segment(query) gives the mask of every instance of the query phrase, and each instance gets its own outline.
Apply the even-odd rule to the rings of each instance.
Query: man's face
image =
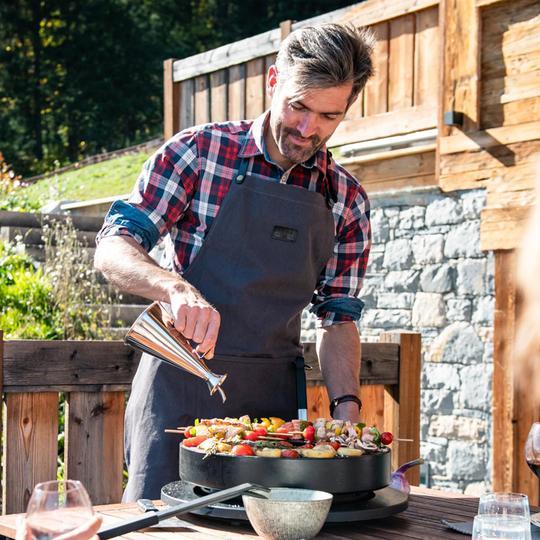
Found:
[[[348,107],[352,89],[352,83],[330,88],[301,89],[291,77],[281,81],[274,65],[269,72],[268,83],[268,91],[272,99],[270,118],[270,127],[273,141],[269,141],[271,147],[275,145],[274,150],[279,151],[282,163],[288,166],[306,161],[320,149],[332,135],[339,124],[344,117]]]

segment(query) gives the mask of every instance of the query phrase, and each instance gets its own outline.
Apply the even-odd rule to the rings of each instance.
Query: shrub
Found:
[[[20,189],[28,186],[22,180],[20,176],[16,174],[5,160],[0,151],[0,210],[25,211],[39,210],[39,203],[30,201],[27,195]]]

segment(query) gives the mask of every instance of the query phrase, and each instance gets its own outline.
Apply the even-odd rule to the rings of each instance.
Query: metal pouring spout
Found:
[[[207,382],[211,395],[218,391],[225,403],[226,396],[221,386],[227,376],[213,373],[206,365],[203,358],[193,348],[190,342],[179,332],[174,327],[174,322],[169,305],[161,302],[153,302],[145,311],[140,314],[127,333],[124,341],[133,347],[151,354],[203,379]]]

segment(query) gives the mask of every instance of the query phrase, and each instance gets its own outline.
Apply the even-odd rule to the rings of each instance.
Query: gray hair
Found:
[[[375,42],[372,32],[366,29],[359,29],[352,26],[329,23],[314,27],[306,27],[293,32],[281,44],[276,60],[277,72],[286,77],[293,77],[301,88],[326,88],[343,85],[352,82],[353,86],[351,95],[349,99],[349,105],[363,88],[374,71],[371,57]]]

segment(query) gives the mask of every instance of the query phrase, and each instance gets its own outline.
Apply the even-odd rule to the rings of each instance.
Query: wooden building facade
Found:
[[[280,28],[182,60],[167,59],[164,64],[164,102],[165,138],[193,124],[256,117],[270,105],[265,92],[265,75],[282,40],[290,31],[312,24],[331,21],[370,27],[376,35],[375,64],[377,71],[332,138],[328,146],[358,145],[365,150],[359,155],[337,160],[360,178],[368,193],[436,185],[444,192],[485,188],[488,200],[481,217],[481,247],[495,253],[496,304],[494,318],[493,434],[493,489],[528,492],[533,502],[539,503],[538,483],[526,466],[522,452],[530,423],[540,420],[540,413],[514,384],[512,362],[516,314],[519,308],[514,278],[515,252],[528,209],[533,202],[534,156],[540,152],[540,2],[534,0],[369,0],[307,21],[281,23]]]

